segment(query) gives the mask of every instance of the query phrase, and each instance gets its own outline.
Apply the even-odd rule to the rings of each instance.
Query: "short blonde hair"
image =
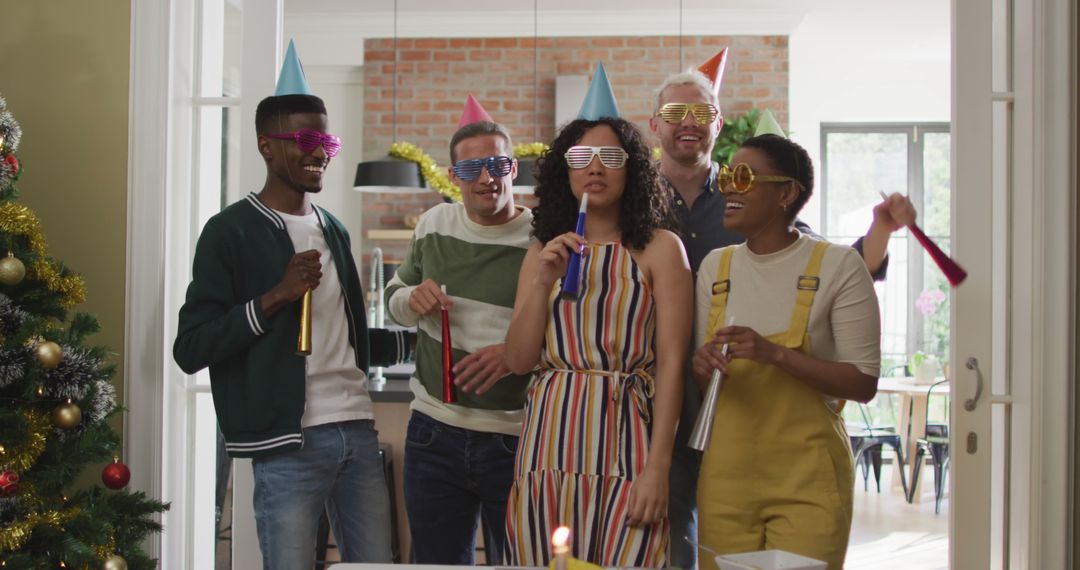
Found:
[[[690,85],[698,87],[707,95],[709,102],[716,106],[719,111],[720,107],[718,98],[715,94],[710,80],[700,71],[692,69],[688,69],[687,71],[671,75],[666,78],[655,93],[653,109],[654,114],[659,110],[661,98],[664,91],[668,88],[674,86]]]

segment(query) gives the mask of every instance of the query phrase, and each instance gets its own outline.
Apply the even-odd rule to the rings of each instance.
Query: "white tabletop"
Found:
[[[920,395],[927,395],[929,389],[932,384],[916,384],[913,377],[884,377],[879,379],[878,384],[878,392],[887,393],[895,393]],[[949,385],[947,382],[935,387],[935,394],[940,393],[948,393],[949,389]],[[939,377],[934,380],[937,381],[944,380],[944,377]]]

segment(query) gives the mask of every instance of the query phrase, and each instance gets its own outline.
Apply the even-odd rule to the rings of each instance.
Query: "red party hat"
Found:
[[[724,48],[697,69],[706,76],[711,82],[715,96],[719,98],[719,95],[726,63],[728,48]]]

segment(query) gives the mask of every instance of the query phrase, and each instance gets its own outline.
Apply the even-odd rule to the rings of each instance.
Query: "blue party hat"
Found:
[[[577,118],[587,120],[598,120],[602,118],[616,118],[620,116],[618,108],[613,92],[602,63],[598,63],[597,69],[585,97]]]
[[[291,39],[280,72],[276,89],[274,96],[291,95],[312,95],[311,91],[305,76],[302,65],[296,53],[294,42]]]
[[[759,136],[765,134],[774,134],[786,138],[787,136],[772,113],[770,109],[765,109],[761,114],[753,136]]]

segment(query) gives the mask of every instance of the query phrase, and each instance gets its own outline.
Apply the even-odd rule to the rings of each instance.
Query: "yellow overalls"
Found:
[[[730,361],[718,401],[710,445],[703,456],[698,489],[700,544],[722,554],[778,549],[826,561],[831,569],[843,568],[852,518],[853,460],[848,437],[841,417],[823,401],[821,394],[777,367],[743,359]],[[807,329],[813,299],[818,287],[821,262],[828,244],[817,243],[804,273],[798,280],[798,290],[789,330],[766,337],[769,341],[810,354],[810,340]],[[733,247],[723,251],[713,294],[708,333],[710,340],[725,321]],[[715,568],[713,553],[700,549],[701,568]]]

